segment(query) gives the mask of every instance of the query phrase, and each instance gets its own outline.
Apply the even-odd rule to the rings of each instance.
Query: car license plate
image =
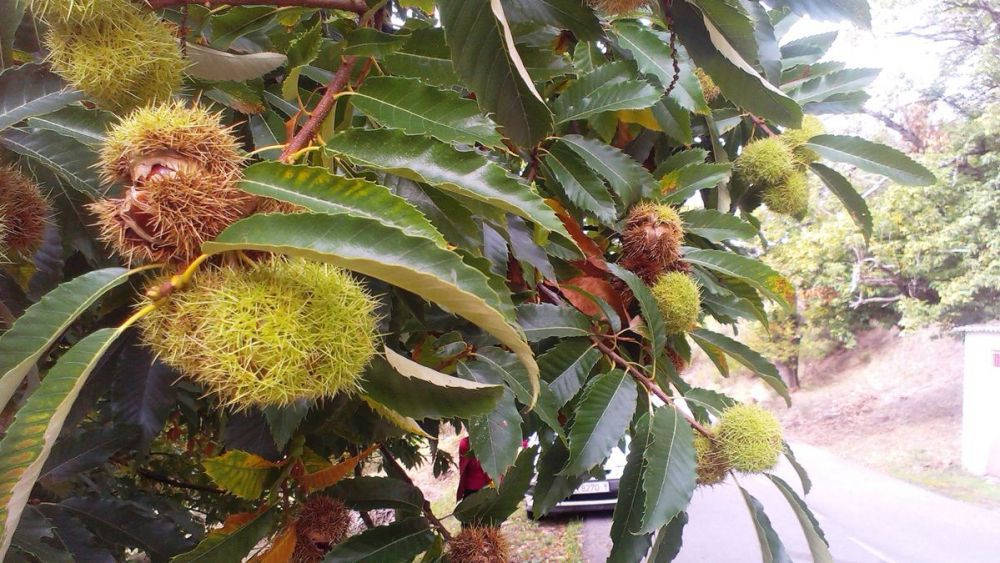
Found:
[[[610,491],[610,484],[606,481],[590,481],[582,484],[577,488],[574,494],[585,494],[606,493]]]

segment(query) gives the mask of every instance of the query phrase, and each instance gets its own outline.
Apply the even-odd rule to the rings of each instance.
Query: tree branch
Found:
[[[195,4],[209,7],[218,6],[269,5],[281,7],[295,6],[344,10],[362,14],[369,9],[363,0],[143,0],[146,5],[153,9],[160,9],[170,7]]]
[[[434,515],[429,501],[425,498],[423,504],[423,513],[435,528],[437,528],[446,541],[452,540],[452,535],[439,519]],[[405,470],[395,459],[391,453],[384,445],[380,445],[380,449],[384,462],[390,464],[403,479],[409,484],[415,486],[412,480],[408,475]]]
[[[612,349],[602,342],[599,337],[592,336],[591,340],[600,351],[631,375],[649,391],[667,404],[675,407],[673,398],[667,394],[652,380]],[[710,439],[714,439],[714,435],[696,420],[686,413],[678,409],[677,412],[681,414],[692,427],[702,434]]]
[[[216,494],[224,494],[226,492],[212,487],[194,484],[182,482],[154,472],[142,469],[140,469],[136,472],[141,476],[145,478],[175,487],[204,492]]]
[[[343,60],[341,65],[332,78],[323,96],[317,104],[310,117],[303,126],[286,145],[281,154],[279,160],[287,163],[292,156],[308,144],[321,124],[333,107],[336,100],[336,95],[344,89],[348,83],[353,65],[356,60],[356,56],[346,56]]]

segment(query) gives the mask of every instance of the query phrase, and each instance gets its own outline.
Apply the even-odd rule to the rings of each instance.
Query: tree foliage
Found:
[[[731,359],[749,367],[788,399],[774,365],[751,348],[704,328],[668,331],[644,268],[619,265],[629,225],[658,237],[663,219],[635,223],[625,220],[638,203],[673,205],[684,237],[657,269],[688,275],[700,288],[699,322],[766,321],[765,301],[791,309],[795,291],[789,279],[757,258],[762,186],[732,171],[744,145],[800,127],[804,115],[857,111],[875,72],[819,62],[831,42],[820,36],[782,42],[783,33],[802,15],[871,24],[865,2],[593,2],[570,0],[308,0],[279,3],[77,1],[69,8],[114,5],[144,13],[137,21],[172,22],[187,66],[179,103],[211,109],[238,140],[245,161],[237,186],[265,204],[205,242],[196,261],[154,263],[126,270],[99,240],[88,204],[110,198],[147,210],[139,177],[189,178],[182,146],[145,169],[141,158],[125,159],[125,181],[102,186],[95,168],[110,129],[130,113],[124,105],[162,104],[161,95],[147,92],[104,108],[86,80],[65,84],[47,63],[44,33],[72,34],[86,10],[55,26],[45,0],[0,3],[0,144],[3,158],[43,187],[56,210],[36,251],[9,256],[0,289],[6,330],[0,338],[0,387],[6,391],[6,434],[0,443],[0,533],[4,554],[29,560],[120,559],[131,549],[153,559],[240,561],[252,554],[279,560],[294,550],[296,523],[308,494],[334,495],[367,523],[328,552],[327,561],[440,559],[450,535],[409,475],[415,466],[449,463],[436,441],[449,425],[468,432],[473,451],[496,484],[462,500],[453,516],[466,524],[496,526],[514,513],[533,479],[548,492],[532,510],[540,515],[566,495],[628,434],[632,446],[612,534],[616,558],[640,560],[657,532],[657,559],[676,554],[697,475],[694,439],[732,400],[717,396],[710,413],[682,377],[694,342],[726,373]],[[355,392],[283,398],[279,404],[252,406],[209,392],[153,355],[132,323],[199,280],[198,271],[264,260],[270,253],[323,262],[348,271],[378,303],[379,354],[367,364]],[[824,163],[841,162],[909,184],[930,185],[932,174],[899,152],[856,137],[825,135],[799,140]],[[813,165],[856,223],[843,231],[869,236],[868,208],[841,173]],[[746,495],[765,559],[785,553],[760,503]],[[801,518],[817,560],[830,557],[815,519]],[[129,217],[140,239],[158,224]],[[786,485],[780,489],[798,513],[810,513]],[[391,523],[371,521],[372,510],[390,511]],[[530,435],[538,435],[539,447],[521,448]]]

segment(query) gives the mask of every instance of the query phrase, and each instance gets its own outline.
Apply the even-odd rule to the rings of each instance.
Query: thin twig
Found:
[[[592,336],[591,340],[598,349],[613,361],[633,376],[633,378],[645,386],[648,391],[662,400],[667,404],[675,407],[673,399],[667,394],[651,379],[644,374],[637,368],[604,343],[598,336]],[[696,420],[686,413],[678,409],[678,410],[691,426],[710,439],[713,438],[713,434]]]
[[[182,482],[160,474],[150,471],[141,469],[136,473],[145,478],[175,487],[217,494],[224,494],[225,491],[208,486]]]
[[[346,56],[343,60],[341,65],[333,76],[322,97],[314,109],[311,116],[285,147],[280,156],[281,161],[288,162],[292,156],[308,144],[319,127],[334,106],[337,94],[345,88],[350,78],[351,71],[356,60],[356,56]]]
[[[751,121],[758,126],[770,136],[775,136],[777,135],[766,123],[763,119],[753,114],[748,114]]]
[[[208,7],[218,6],[267,5],[282,7],[294,6],[345,10],[361,14],[365,13],[369,9],[363,0],[143,0],[150,8],[155,9],[194,4],[202,5]]]
[[[669,95],[679,80],[680,72],[679,60],[676,47],[676,37],[675,24],[671,9],[672,5],[672,0],[664,0],[663,4],[664,10],[664,15],[666,26],[670,34],[669,39],[669,46],[671,51],[671,55],[673,70],[673,74],[672,79],[669,85],[666,89],[664,95]]]
[[[613,349],[603,342],[600,335],[591,335],[591,341],[598,349],[640,383],[649,391],[667,404],[674,406],[674,400],[659,387],[653,379],[649,377],[620,355]],[[691,416],[678,409],[678,410],[691,426],[707,437],[713,439],[712,433]],[[564,299],[551,289],[543,285],[539,285],[538,289],[551,302],[555,304],[562,304]]]
[[[446,541],[453,539],[451,534],[438,518],[434,515],[429,502],[425,498],[423,504],[423,513],[435,528],[437,528]],[[396,460],[388,448],[382,445],[380,449],[384,462],[392,465],[396,472],[401,475],[408,484],[414,485],[413,481],[408,475],[405,470]]]

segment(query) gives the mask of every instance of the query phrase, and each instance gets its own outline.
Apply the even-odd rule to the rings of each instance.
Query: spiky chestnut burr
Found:
[[[509,559],[509,549],[505,538],[498,527],[473,527],[465,527],[461,533],[452,538],[449,542],[449,558],[452,563],[507,563]]]
[[[782,430],[780,424],[773,414],[759,406],[744,404],[736,404],[724,410],[717,426],[717,444],[731,467],[736,470],[747,473],[759,473],[772,468],[776,465],[783,450]]]
[[[642,202],[632,207],[621,235],[622,255],[619,264],[637,275],[647,284],[653,283],[659,275],[668,269],[680,259],[681,253],[680,248],[684,233],[680,216],[672,207],[666,204],[651,202]]]
[[[126,1],[121,1],[113,16],[81,18],[77,21],[53,22],[46,37],[46,43],[50,51],[49,60],[53,70],[103,108],[118,112],[125,111],[156,101],[166,101],[180,87],[184,62],[172,25],[161,21],[155,14],[146,12]]]
[[[238,143],[231,130],[222,126],[218,115],[196,106],[190,107],[176,102],[147,107],[133,112],[110,131],[100,155],[103,182],[108,185],[119,181],[127,187],[123,198],[103,200],[89,206],[97,217],[102,239],[129,261],[158,261],[189,262],[199,255],[202,243],[215,237],[231,224],[254,211],[259,199],[237,188],[243,159],[237,151]]]
[[[741,153],[734,163],[734,167],[737,173],[749,183],[757,187],[762,188],[783,182],[795,172],[796,161],[792,152],[786,144],[777,137],[768,137],[753,141],[744,147]]]
[[[37,249],[42,240],[46,223],[51,211],[50,205],[35,183],[15,168],[11,166],[0,166],[0,212],[4,227],[0,231],[0,254],[9,259],[17,255],[30,255]]]
[[[339,500],[325,495],[316,495],[306,500],[295,520],[296,544],[292,559],[295,563],[312,563],[320,561],[330,549],[342,541],[346,537],[351,524],[351,515],[349,509]]]
[[[220,402],[240,410],[253,406],[284,405],[299,399],[318,399],[357,391],[363,370],[376,352],[377,336],[376,300],[347,272],[328,265],[294,258],[274,257],[248,267],[231,265],[199,271],[191,287],[176,292],[140,321],[145,343],[166,362],[219,398]]]
[[[682,272],[668,272],[660,276],[651,288],[652,293],[662,317],[666,330],[668,334],[678,334],[692,330],[697,326],[700,309],[700,291],[698,286],[691,276]]]
[[[707,73],[702,68],[695,68],[694,73],[699,82],[706,102],[711,104],[721,94],[721,90]]]
[[[697,485],[714,485],[723,481],[730,470],[730,465],[719,446],[706,436],[699,433],[695,435],[694,443],[696,455],[697,471]]]
[[[36,18],[51,24],[70,23],[78,23],[89,20],[114,18],[120,15],[122,9],[129,8],[130,0],[29,0],[28,6],[31,12]]]
[[[762,194],[762,200],[770,210],[776,213],[787,215],[800,219],[804,217],[808,210],[810,193],[808,179],[805,173],[797,171],[791,175],[783,182],[766,187]]]
[[[821,121],[814,116],[808,115],[804,117],[800,128],[796,129],[787,129],[778,137],[791,149],[794,156],[798,163],[802,166],[807,166],[819,158],[817,154],[804,146],[810,139],[824,133],[825,129]]]

